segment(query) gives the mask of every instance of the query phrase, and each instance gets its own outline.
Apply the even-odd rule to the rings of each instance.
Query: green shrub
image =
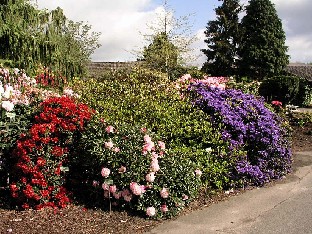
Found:
[[[134,70],[129,73],[115,73],[110,76],[102,77],[101,81],[89,80],[86,84],[78,80],[74,83],[75,91],[80,94],[83,101],[99,112],[100,116],[108,122],[113,124],[119,129],[130,126],[135,126],[146,127],[161,137],[166,143],[169,149],[175,152],[182,152],[187,155],[196,164],[199,169],[203,171],[202,182],[204,185],[214,189],[220,189],[232,186],[233,182],[229,180],[233,167],[231,167],[236,159],[236,155],[242,153],[237,151],[231,152],[227,142],[223,141],[221,137],[222,124],[218,128],[212,127],[209,116],[200,110],[193,107],[191,101],[187,96],[181,96],[180,91],[174,88],[174,84],[161,75],[149,70]],[[234,157],[223,157],[231,153]],[[210,147],[213,152],[206,152]]]
[[[266,79],[261,83],[259,89],[259,94],[265,98],[267,102],[271,102],[271,101],[275,100],[282,101],[283,105],[288,104],[300,105],[300,106],[304,103],[305,95],[305,90],[307,85],[307,81],[299,77],[293,76],[278,76]]]
[[[227,87],[230,89],[236,89],[240,90],[245,93],[251,94],[257,96],[259,95],[259,90],[260,82],[252,80],[253,79],[244,78],[246,79],[240,78],[239,82],[236,78],[231,80],[227,83]]]

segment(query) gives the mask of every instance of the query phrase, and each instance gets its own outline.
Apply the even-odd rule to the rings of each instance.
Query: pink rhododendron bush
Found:
[[[91,206],[99,206],[104,205],[112,209],[123,208],[134,210],[151,217],[170,217],[175,214],[190,202],[190,198],[195,198],[200,186],[200,176],[194,169],[195,165],[184,154],[176,155],[166,148],[166,143],[145,128],[133,127],[118,129],[105,122],[105,120],[94,118],[83,133],[78,145],[75,146],[75,153],[72,155],[68,178],[69,186],[76,195],[76,199],[84,202]]]

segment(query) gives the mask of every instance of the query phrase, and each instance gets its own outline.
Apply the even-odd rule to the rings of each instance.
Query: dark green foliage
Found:
[[[307,81],[299,77],[293,76],[277,76],[265,79],[261,84],[259,88],[259,94],[264,97],[265,97],[266,101],[270,102],[274,100],[280,101],[284,104],[302,105],[304,101],[305,95],[305,90],[307,86]]]
[[[276,75],[280,74],[289,62],[289,57],[286,53],[288,49],[285,45],[285,34],[282,27],[282,23],[278,16],[274,6],[270,0],[250,0],[249,4],[246,8],[246,15],[242,18],[242,23],[243,32],[240,46],[239,47],[239,53],[240,59],[238,63],[241,75],[253,77],[259,80]]]
[[[68,77],[83,74],[90,56],[98,46],[97,40],[99,35],[98,33],[90,33],[90,26],[81,22],[76,23],[67,19],[60,7],[50,12],[43,10],[39,10],[27,0],[15,0],[17,1],[8,0],[0,4],[0,59],[15,61],[13,66],[25,69],[30,74],[37,69],[39,65],[45,66]]]
[[[237,55],[237,47],[239,39],[240,34],[239,27],[239,19],[238,15],[241,11],[241,7],[238,0],[223,0],[223,4],[215,9],[217,20],[209,21],[205,33],[207,38],[205,42],[208,48],[202,50],[207,57],[207,62],[204,64],[203,69],[204,71],[213,76],[228,76],[236,74],[234,68],[235,62],[235,58]]]

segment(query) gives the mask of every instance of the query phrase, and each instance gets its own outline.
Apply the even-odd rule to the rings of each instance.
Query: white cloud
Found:
[[[74,21],[82,21],[91,25],[92,25],[92,31],[101,32],[99,42],[102,46],[98,49],[97,49],[91,60],[98,61],[120,61],[135,60],[136,58],[132,52],[136,47],[141,46],[145,39],[142,36],[147,29],[147,22],[153,21],[156,15],[155,12],[157,8],[153,7],[151,0],[130,0],[132,1],[116,0],[112,1],[108,0],[93,0],[92,2],[85,0],[81,0],[77,1],[73,0],[55,0],[53,1],[37,0],[39,8],[54,9],[59,6],[64,10],[64,14],[70,19]]]
[[[282,20],[284,29],[286,34],[286,45],[289,46],[289,53],[291,56],[291,62],[312,62],[312,16],[311,12],[312,8],[312,0],[272,0],[276,7],[279,16]]]
[[[312,39],[311,41],[312,35],[308,36],[302,36],[298,35],[300,36],[293,36],[289,38],[286,40],[286,44],[289,45],[289,53],[291,56],[290,60],[292,61],[290,62],[312,62]]]
[[[95,61],[124,61],[135,60],[137,57],[130,52],[141,49],[146,43],[142,35],[149,34],[147,26],[148,22],[156,22],[158,13],[159,15],[164,9],[160,6],[155,4],[156,0],[91,0],[55,0],[51,1],[41,0],[36,0],[40,8],[45,7],[49,9],[55,9],[58,5],[64,10],[64,14],[70,19],[77,21],[83,21],[93,26],[91,31],[101,32],[102,34],[99,41],[102,45],[91,58]],[[282,20],[287,39],[286,43],[289,47],[289,53],[291,56],[291,61],[312,62],[312,55],[310,51],[312,51],[312,15],[310,12],[312,9],[312,0],[272,0],[276,7],[279,16]],[[204,29],[196,28],[197,34],[202,36],[193,46],[196,54],[199,58],[196,63],[200,65],[205,59],[199,49],[205,48],[203,33]],[[213,12],[213,9],[208,6],[203,11]],[[203,28],[206,26],[207,22],[202,22]],[[242,0],[243,3],[247,3],[247,0]],[[179,6],[171,6],[176,9]]]

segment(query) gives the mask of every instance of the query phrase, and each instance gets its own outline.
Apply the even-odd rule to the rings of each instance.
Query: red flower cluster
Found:
[[[282,107],[282,102],[278,101],[273,101],[270,103],[274,106],[278,107]]]
[[[43,73],[40,74],[35,77],[37,84],[44,85],[42,86],[55,87],[63,87],[66,83],[66,78],[60,75],[61,76],[55,76],[52,72],[47,69],[45,69]]]
[[[83,131],[85,123],[90,120],[94,112],[85,105],[81,104],[77,104],[74,100],[68,97],[54,97],[44,101],[41,105],[41,112],[35,117],[35,121],[27,134],[21,134],[20,138],[17,142],[17,147],[14,154],[17,158],[15,177],[15,182],[11,183],[10,187],[12,196],[24,209],[31,208],[40,209],[45,207],[62,208],[66,206],[70,201],[66,190],[63,186],[64,182],[64,177],[62,174],[62,166],[68,158],[69,149],[73,141],[74,132]]]

